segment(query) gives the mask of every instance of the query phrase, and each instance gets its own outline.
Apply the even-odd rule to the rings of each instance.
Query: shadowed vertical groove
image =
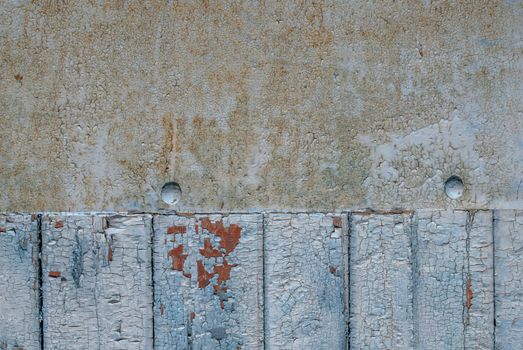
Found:
[[[267,313],[267,292],[266,260],[265,256],[266,254],[266,238],[265,233],[266,221],[265,223],[266,217],[266,213],[262,211],[262,238],[261,236],[262,244],[262,285],[263,283],[262,290],[263,310],[262,314],[263,320],[262,324],[263,340],[263,349],[267,349],[267,324],[268,320]]]
[[[345,260],[346,268],[346,279],[345,288],[346,298],[345,302],[346,326],[346,349],[350,350],[351,347],[350,342],[350,317],[351,307],[350,309],[351,300],[350,302],[351,294],[350,292],[351,288],[350,267],[351,247],[352,223],[352,212],[347,212],[347,219],[346,223],[347,225],[347,229],[346,240],[344,249],[347,249],[347,255]]]
[[[155,292],[155,286],[154,273],[155,269],[154,262],[154,242],[155,234],[154,223],[155,217],[154,214],[151,218],[151,234],[150,232],[151,238],[150,244],[151,254],[151,277],[152,299],[152,304],[151,302],[152,308],[152,348],[155,349],[155,311],[156,307]]]
[[[39,335],[40,349],[44,350],[44,329],[43,306],[43,260],[42,249],[43,245],[42,222],[42,214],[37,214],[37,226],[38,248],[38,304],[39,326]]]
[[[413,343],[414,341],[413,348],[416,348],[416,345],[419,344],[419,339],[417,322],[418,308],[417,302],[418,290],[418,280],[417,276],[418,272],[418,262],[417,258],[418,246],[418,227],[416,211],[411,214],[410,235],[410,248],[411,254],[410,259],[411,269],[412,301],[411,299],[412,307],[412,321]]]
[[[496,210],[492,210],[492,231],[491,229],[492,235],[492,252],[493,256],[492,260],[493,282],[493,336],[493,340],[492,349],[496,349],[496,316],[497,318],[496,309],[496,261],[495,238],[496,216]]]

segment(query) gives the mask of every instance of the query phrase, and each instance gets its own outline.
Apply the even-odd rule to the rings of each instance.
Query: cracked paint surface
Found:
[[[124,216],[112,215],[51,215],[42,217],[42,255],[44,260],[43,271],[43,320],[44,342],[46,349],[151,349],[153,340],[152,333],[152,294],[151,215]]]
[[[38,272],[40,264],[38,253],[38,247],[37,220],[36,215],[28,214],[0,214],[0,349],[39,349],[40,345],[39,312],[39,297]]]
[[[184,348],[210,349],[261,349],[263,345],[263,299],[262,214],[200,215],[173,215],[155,215],[153,219],[154,233],[155,348],[163,349]],[[183,255],[183,263],[178,259]]]
[[[185,214],[148,215],[44,213],[41,218],[34,214],[0,213],[0,321],[0,349],[39,349],[40,338],[49,349],[77,348],[140,349],[160,348],[249,349],[368,348],[377,349],[517,349],[521,343],[522,324],[521,265],[521,210],[445,210],[424,209],[409,211],[358,211],[343,213]],[[39,323],[40,310],[44,317],[41,329]],[[43,237],[41,259],[38,242]],[[40,286],[43,290],[42,305],[39,301]]]
[[[518,1],[439,2],[433,1],[370,2],[366,1],[306,3],[297,2],[251,1],[238,3],[109,1],[91,2],[23,0],[3,3],[0,9],[0,61],[0,118],[4,131],[0,140],[0,210],[106,210],[155,210],[164,207],[159,198],[160,187],[167,181],[179,181],[183,194],[177,209],[196,211],[293,210],[322,211],[358,208],[523,208],[523,123],[520,82],[523,78],[520,63],[523,9]],[[465,194],[459,202],[449,202],[442,190],[443,182],[453,174],[465,180]]]
[[[266,296],[265,313],[266,349],[344,349],[346,342],[347,326],[346,301],[347,293],[345,289],[347,280],[344,247],[347,243],[347,236],[343,229],[334,225],[340,223],[347,230],[347,217],[321,214],[269,214],[265,219],[265,250],[264,255],[266,260],[265,281]]]
[[[496,313],[495,317],[496,323],[496,349],[518,349],[523,343],[523,261],[522,257],[523,247],[523,211],[515,210],[504,210],[496,212],[494,233],[495,241],[495,297]]]

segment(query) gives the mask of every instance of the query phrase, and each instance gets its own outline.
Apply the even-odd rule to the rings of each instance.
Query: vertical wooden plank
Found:
[[[411,239],[413,235],[412,228],[412,213],[386,214],[355,213],[351,215],[350,244],[350,341],[351,349],[412,349],[414,344],[412,302],[413,298],[412,269],[412,254]]]
[[[414,306],[415,310],[415,331],[418,347],[425,349],[493,349],[493,319],[494,315],[493,294],[494,285],[493,280],[492,213],[488,211],[453,211],[423,210],[417,212],[418,235],[416,245],[416,265]]]
[[[347,215],[336,216],[321,214],[268,214],[265,219],[265,273],[266,307],[265,321],[267,349],[345,349],[347,345],[346,284],[347,272],[346,268],[347,256],[343,246],[347,244]]]
[[[494,233],[495,241],[495,295],[496,325],[495,336],[496,349],[510,350],[523,348],[523,211],[517,210],[496,210]]]
[[[155,343],[155,349],[263,349],[263,270],[262,247],[263,239],[262,214],[238,215],[227,215],[192,216],[160,215],[154,217],[154,229]]]
[[[40,349],[39,297],[38,273],[39,269],[38,244],[38,224],[36,215],[26,214],[0,214],[0,349]]]
[[[43,297],[44,343],[46,349],[152,349],[151,215],[114,216],[106,217],[102,215],[51,215],[42,217],[43,253]]]

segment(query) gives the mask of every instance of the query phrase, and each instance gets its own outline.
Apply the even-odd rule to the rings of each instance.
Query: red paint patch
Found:
[[[202,261],[198,259],[197,263],[198,279],[198,284],[199,288],[204,288],[209,285],[210,281],[210,279],[214,276],[214,272],[210,273],[206,271]]]
[[[226,251],[225,255],[227,255],[234,250],[239,243],[240,238],[241,234],[241,229],[238,225],[232,224],[229,227],[225,228],[222,221],[220,220],[213,223],[207,218],[201,219],[202,228],[207,230],[212,233],[221,238],[220,245]]]
[[[342,228],[342,221],[341,217],[333,217],[333,226],[336,228]]]
[[[186,232],[186,227],[184,226],[179,226],[176,225],[168,227],[167,232],[167,234],[185,234]]]
[[[337,272],[337,268],[333,266],[330,266],[330,273],[335,274]]]
[[[0,227],[0,232],[4,233],[5,231],[6,233],[6,228],[4,227]]]
[[[61,276],[61,272],[59,271],[50,271],[48,274],[48,276],[53,278],[57,278]]]
[[[195,312],[191,312],[190,315],[190,319],[191,321],[194,320],[196,315]]]
[[[471,277],[469,276],[467,277],[466,286],[466,308],[469,310],[472,304],[473,295],[471,287]]]
[[[109,247],[108,250],[108,261],[113,261],[113,251],[111,247]]]
[[[64,225],[63,221],[56,221],[54,227],[57,228],[62,228]]]
[[[230,280],[230,273],[232,268],[237,266],[236,264],[230,265],[228,263],[226,259],[224,257],[222,265],[215,265],[214,268],[214,272],[219,275],[218,276],[218,282],[221,283]]]
[[[213,248],[213,247],[210,241],[210,238],[205,238],[204,241],[204,248],[199,250],[201,255],[207,258],[216,257],[221,257],[222,253],[218,250]]]
[[[183,271],[184,263],[188,255],[187,254],[183,254],[183,244],[180,244],[179,246],[169,250],[168,254],[172,259],[172,269],[175,270],[179,271]]]

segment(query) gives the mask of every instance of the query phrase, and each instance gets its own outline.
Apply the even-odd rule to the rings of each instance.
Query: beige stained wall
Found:
[[[164,208],[158,193],[165,181],[178,181],[184,193],[177,210],[328,210],[358,208],[416,208],[420,207],[523,208],[523,144],[522,63],[523,6],[520,1],[261,1],[3,1],[0,9],[0,211],[43,210],[71,211],[92,210],[155,210]],[[445,179],[454,174],[464,178],[466,192],[459,201],[450,201],[442,190]]]

